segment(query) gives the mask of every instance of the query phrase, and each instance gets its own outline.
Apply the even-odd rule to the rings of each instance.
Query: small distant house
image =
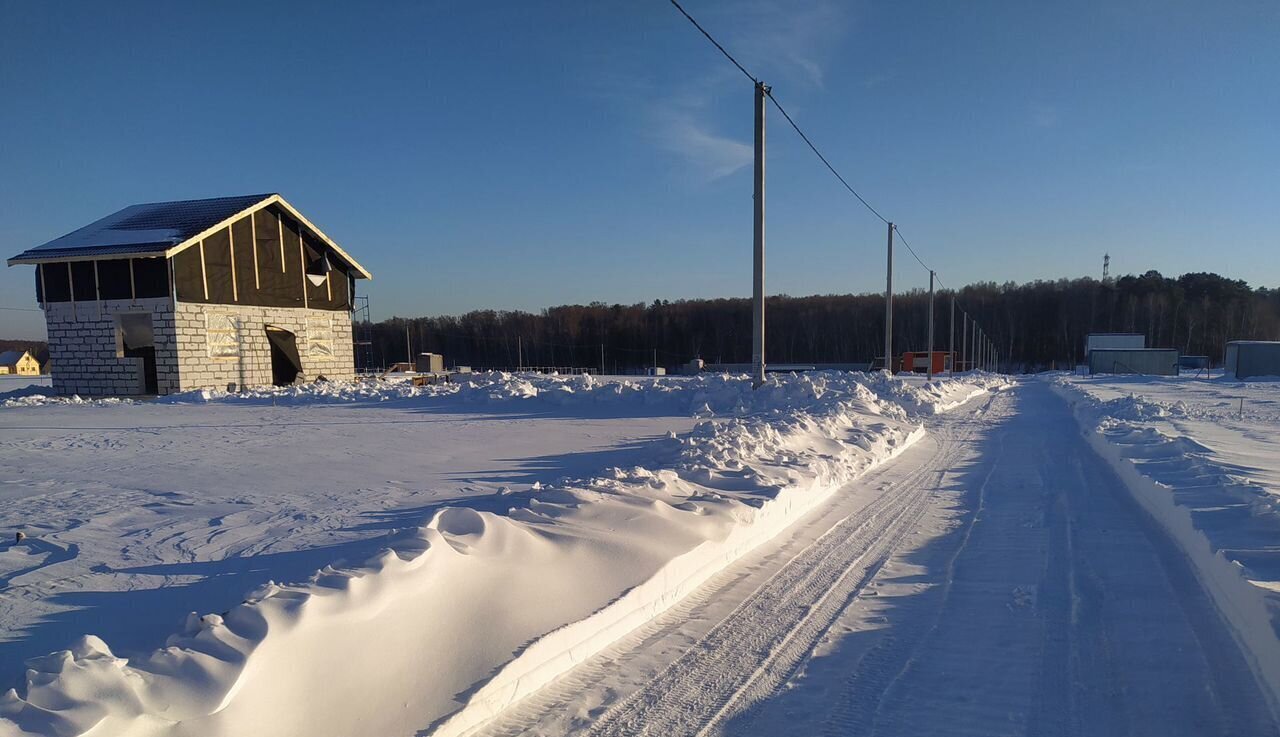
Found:
[[[1280,377],[1280,341],[1230,341],[1226,345],[1225,366],[1226,374],[1240,380],[1263,377]]]
[[[12,375],[35,376],[40,374],[40,363],[27,351],[9,350],[11,351],[0,352],[0,375]]]
[[[371,279],[370,273],[277,193],[134,205],[8,260],[8,265],[34,264],[37,299],[45,313],[54,391],[60,394],[101,395],[165,394],[203,388],[288,384],[324,378],[354,379],[351,316],[356,279]]]

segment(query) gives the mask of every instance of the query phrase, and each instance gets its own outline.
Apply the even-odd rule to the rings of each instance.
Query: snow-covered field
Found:
[[[1076,415],[1098,453],[1109,461],[1141,504],[1180,544],[1196,566],[1200,578],[1254,660],[1276,698],[1280,698],[1280,382],[1128,376],[1083,377],[1058,375],[1048,378],[1060,393],[1074,403]]]
[[[0,398],[0,533],[26,532],[27,540],[0,545],[0,683],[15,687],[0,698],[0,734],[238,734],[309,735],[459,733],[474,727],[669,608],[705,581],[829,499],[834,492],[922,438],[921,421],[1006,382],[983,376],[934,384],[832,373],[776,378],[756,392],[740,377],[640,380],[479,375],[467,383],[435,387],[330,385],[232,396],[204,392],[152,402],[51,400],[27,388]]]

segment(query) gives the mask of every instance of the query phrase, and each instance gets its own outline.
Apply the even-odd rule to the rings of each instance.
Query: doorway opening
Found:
[[[296,337],[294,333],[274,326],[266,326],[266,331],[271,353],[272,381],[274,385],[279,386],[291,385],[297,382],[302,372],[301,362],[296,343]]]
[[[116,316],[116,335],[117,357],[142,359],[142,380],[141,393],[151,395],[158,394],[158,382],[152,319],[151,313],[121,313]]]

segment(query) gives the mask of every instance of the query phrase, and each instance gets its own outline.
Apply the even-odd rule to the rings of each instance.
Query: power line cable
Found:
[[[903,237],[900,230],[895,226],[895,231],[898,235],[898,239],[907,249],[922,267],[927,271],[932,271],[911,246],[905,237]],[[936,271],[935,274],[936,279]]]
[[[790,116],[773,95],[772,90],[768,89],[766,93],[770,100],[802,139],[822,162],[849,192],[869,211],[885,224],[890,222],[883,216],[864,198],[856,191],[834,167]]]
[[[675,0],[670,0],[673,6],[691,23],[732,63],[746,76],[755,84],[759,84],[760,80],[752,75],[718,42]]]
[[[870,212],[883,223],[890,224],[889,220],[885,217],[860,194],[849,183],[830,162],[778,101],[770,87],[764,85],[764,93],[810,149],[845,188]],[[755,84],[763,86],[759,79],[753,75],[740,63],[704,28],[683,8],[677,0],[670,0],[671,4],[710,42],[740,71]],[[892,225],[893,229],[898,235],[898,239],[922,268],[932,273],[939,286],[943,285],[935,270],[929,267],[901,233],[897,225]],[[973,319],[962,307],[961,312]]]
[[[869,202],[858,193],[834,167],[792,118],[772,94],[771,88],[765,86],[765,92],[770,100],[797,133],[813,152],[849,192],[855,196],[868,210],[887,225],[889,221],[880,214]],[[670,0],[673,6],[696,28],[733,64],[749,79],[756,84],[761,84],[760,80],[752,74],[741,64],[675,0]]]
[[[851,194],[870,212],[884,224],[891,222],[884,216],[846,180],[795,121],[776,98],[771,88],[766,88],[766,94],[784,118],[810,149],[845,188]],[[741,64],[675,0],[670,0],[673,6],[699,31],[732,63],[753,83],[760,84],[759,79],[753,75]],[[924,269],[930,269],[904,239],[904,244]]]

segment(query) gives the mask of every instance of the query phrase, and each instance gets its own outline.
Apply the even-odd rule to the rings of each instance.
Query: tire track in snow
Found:
[[[859,662],[873,666],[869,668],[860,667],[854,671],[839,692],[840,698],[822,725],[821,734],[825,736],[840,737],[873,733],[886,695],[893,689],[910,667],[920,645],[928,634],[917,632],[904,634],[888,634]],[[976,522],[983,512],[986,487],[997,465],[993,460],[977,491],[977,500],[974,512],[969,517],[958,546],[948,560],[941,589],[934,594],[945,602],[955,575],[956,563],[967,544]],[[944,608],[939,606],[928,632],[935,630]]]
[[[595,737],[628,735],[704,735],[747,706],[774,693],[798,669],[833,622],[874,576],[903,539],[912,534],[934,489],[931,478],[948,467],[960,452],[973,426],[966,423],[957,438],[945,430],[939,433],[940,448],[937,453],[862,509],[845,518],[793,558],[654,679],[605,713],[588,732]]]
[[[841,686],[821,728],[785,733],[837,735],[1123,735],[1142,734],[1258,737],[1278,734],[1254,678],[1224,623],[1192,573],[1183,554],[1132,501],[1121,483],[1077,436],[1046,392],[1033,385],[1020,391],[1018,414],[994,435],[988,469],[980,478],[974,512],[955,548],[939,552],[938,588],[894,602],[894,625],[859,659],[829,664]],[[1030,591],[1030,599],[1019,602],[1016,595]]]

